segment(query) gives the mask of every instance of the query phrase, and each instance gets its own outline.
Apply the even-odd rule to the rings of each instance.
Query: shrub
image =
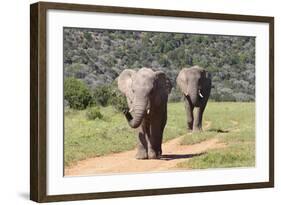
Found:
[[[86,85],[82,80],[80,80],[76,79],[72,77],[70,78],[66,78],[64,82],[64,99],[69,103],[69,107],[75,109],[80,109],[78,110],[84,109],[90,104],[92,97],[91,99],[91,94],[89,89]]]
[[[128,109],[126,98],[118,89],[116,81],[109,85],[103,85],[98,87],[94,89],[93,94],[93,104],[101,106],[106,106],[110,105],[114,107],[116,111],[118,111],[122,112],[127,109]]]
[[[93,107],[89,107],[86,111],[86,116],[88,120],[94,120],[98,118],[98,119],[102,119],[103,117],[102,113],[100,112],[100,108],[95,106]]]
[[[89,32],[84,32],[84,37],[89,41],[91,41],[93,39],[91,33]]]
[[[169,99],[169,102],[177,102],[181,101],[181,100],[183,96],[183,95],[179,89],[180,88],[175,87],[177,88],[172,88],[171,92],[168,99]]]
[[[128,107],[126,97],[118,90],[117,85],[116,87],[113,83],[112,88],[112,94],[110,100],[110,104],[114,107],[116,111],[123,112],[126,110],[128,110]]]
[[[93,91],[93,96],[92,94],[93,100],[93,104],[99,105],[101,106],[105,106],[109,105],[109,103],[111,96],[111,86],[109,85],[103,85],[96,87]]]

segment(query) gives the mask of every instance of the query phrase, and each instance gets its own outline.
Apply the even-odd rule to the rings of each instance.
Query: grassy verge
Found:
[[[183,145],[189,145],[196,144],[209,139],[215,136],[217,133],[213,131],[204,131],[206,132],[191,133],[185,134],[183,139],[181,143]]]
[[[197,133],[190,135],[185,135],[182,142],[184,144],[193,144],[212,138],[218,138],[219,140],[227,145],[225,148],[209,150],[208,152],[204,154],[178,164],[178,168],[188,168],[197,169],[208,168],[241,167],[255,166],[255,103],[215,103],[211,103],[209,103],[204,116],[205,120],[211,122],[210,126],[202,133]]]
[[[87,117],[86,110],[79,111],[68,109],[65,110],[65,122],[64,145],[64,162],[65,166],[69,166],[80,160],[90,157],[102,156],[106,154],[120,152],[133,149],[136,144],[136,137],[137,135],[135,130],[130,128],[127,123],[123,114],[117,112],[110,106],[108,107],[101,107],[100,111],[102,115],[102,119],[89,120]],[[185,133],[185,122],[184,107],[182,103],[173,103],[169,104],[168,113],[168,120],[164,135],[164,141],[174,138]]]
[[[255,159],[254,155],[255,151],[254,114],[254,103],[222,103],[210,102],[206,109],[204,117],[204,126],[208,128],[202,133],[186,134],[183,139],[182,144],[194,144],[215,137],[219,138],[223,142],[227,144],[226,148],[208,151],[207,153],[178,164],[179,168],[199,168],[220,167],[243,166],[250,166],[254,165]],[[136,131],[130,128],[127,123],[123,114],[117,112],[111,107],[101,107],[100,111],[103,117],[101,119],[89,120],[86,114],[86,110],[80,111],[65,109],[64,157],[65,157],[64,163],[66,167],[74,164],[78,161],[90,157],[94,157],[133,149],[136,144]],[[182,102],[178,103],[168,103],[168,119],[164,134],[164,141],[177,137],[186,133],[186,119],[184,107]]]
[[[76,161],[91,157],[99,156],[111,153],[124,151],[125,150],[133,149],[135,145],[134,131],[128,127],[121,114],[115,112],[112,107],[101,108],[101,112],[103,116],[103,119],[88,120],[86,116],[86,111],[66,110],[65,113],[64,153],[64,162],[66,166],[70,165],[76,162]]]

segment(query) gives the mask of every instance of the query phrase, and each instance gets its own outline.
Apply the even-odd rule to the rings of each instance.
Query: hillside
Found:
[[[74,77],[83,80],[91,89],[95,89],[97,86],[113,82],[121,71],[126,68],[131,68],[135,69],[143,67],[149,67],[162,70],[166,73],[172,81],[174,87],[176,85],[175,80],[179,70],[184,67],[188,67],[194,65],[199,65],[211,72],[214,88],[212,89],[211,98],[216,101],[254,101],[255,97],[255,38],[251,37],[204,35],[187,34],[142,32],[136,31],[124,31],[70,28],[64,28],[64,73],[65,77]],[[180,95],[174,88],[170,99],[175,101],[180,99]]]

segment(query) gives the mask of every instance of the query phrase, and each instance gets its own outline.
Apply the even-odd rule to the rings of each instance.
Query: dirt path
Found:
[[[177,163],[187,160],[193,157],[204,153],[209,149],[224,147],[226,145],[220,142],[216,137],[209,140],[204,141],[200,143],[192,145],[179,145],[183,137],[182,136],[167,142],[163,144],[162,148],[163,152],[161,159],[153,160],[137,160],[134,158],[136,150],[127,151],[125,152],[112,154],[105,156],[93,158],[86,159],[79,162],[74,166],[69,168],[66,168],[65,173],[66,176],[91,175],[98,174],[121,173],[126,173],[130,172],[137,173],[135,172],[156,171],[162,171],[170,169],[176,169]],[[208,123],[206,127],[208,127]]]

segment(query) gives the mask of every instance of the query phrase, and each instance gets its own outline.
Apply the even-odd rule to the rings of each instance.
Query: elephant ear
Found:
[[[205,79],[204,82],[204,86],[210,86],[211,82],[211,77],[212,79],[211,73],[207,72],[209,71],[204,70],[203,73],[203,78]]]
[[[211,73],[210,73],[207,71],[205,71],[205,76],[206,78],[211,80],[212,76]]]
[[[132,81],[132,76],[137,72],[131,69],[126,69],[122,71],[118,78],[118,88],[121,92],[127,96],[128,96],[131,89]]]
[[[156,71],[155,73],[156,75],[157,89],[161,90],[165,90],[168,95],[171,92],[172,86],[172,85],[170,80],[163,71]]]
[[[188,75],[187,71],[188,72],[186,68],[182,69],[178,75],[176,80],[177,84],[181,91],[185,96],[188,95],[187,89],[188,91],[188,86],[186,78],[187,73]]]

